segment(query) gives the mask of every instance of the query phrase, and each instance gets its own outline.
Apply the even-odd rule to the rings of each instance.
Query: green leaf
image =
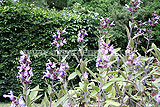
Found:
[[[118,106],[122,105],[118,102],[116,102],[112,100],[107,100],[105,101],[106,105],[105,103],[104,107],[109,107],[109,105],[120,107]]]
[[[131,27],[132,23],[133,22],[129,21],[129,27],[131,28],[133,27]]]
[[[73,73],[69,75],[68,80],[74,79],[77,75],[76,71],[75,73],[74,71]]]
[[[39,95],[37,96],[31,101],[30,105],[31,105],[43,95]]]
[[[104,85],[102,88],[102,89],[106,89],[114,83],[115,82],[109,82],[105,84]]]
[[[134,41],[131,37],[130,41],[130,45],[132,50],[134,47]]]
[[[63,101],[64,102],[67,98],[67,94],[64,95],[64,96],[59,99],[58,100],[56,103],[56,107],[60,105],[60,103],[61,105]]]
[[[140,60],[145,62],[149,60],[150,58],[142,56],[141,58],[140,56]]]
[[[111,82],[119,82],[125,80],[122,78],[113,78],[109,80],[111,81],[109,82],[113,81]]]
[[[51,87],[52,86],[48,84],[48,92],[49,96],[51,96],[53,92]]]
[[[112,93],[111,98],[115,98],[116,92],[114,87],[111,88],[113,89],[109,92]]]
[[[86,72],[87,62],[86,60],[82,61],[84,60],[80,60],[81,65],[80,63],[80,69],[82,72]]]
[[[137,80],[136,83],[138,90],[138,91],[143,92],[144,91],[144,87],[141,81]]]
[[[46,92],[45,91],[45,95],[44,98],[41,103],[42,107],[49,107],[49,100],[48,100]]]
[[[116,87],[119,94],[122,95],[123,94],[121,90],[120,89],[119,85],[117,84],[116,83]]]
[[[86,67],[86,68],[91,75],[97,80],[98,80],[98,79],[94,73],[89,69]]]
[[[98,93],[99,91],[99,87],[97,86],[92,86],[92,88],[96,90]]]
[[[137,38],[143,34],[141,33],[142,34],[138,34],[136,35],[132,38],[133,40]]]
[[[124,71],[119,70],[119,71],[124,78],[125,79],[127,79],[126,74],[125,76]]]
[[[94,96],[98,93],[96,90],[93,90],[93,92],[92,90],[90,94],[92,98]]]
[[[155,51],[154,56],[159,59],[160,55],[160,52],[157,47],[154,43],[152,43],[152,47],[154,50]],[[152,51],[152,53],[153,53],[153,52]]]
[[[61,61],[62,62],[64,62],[68,56],[67,54]]]
[[[130,32],[127,26],[125,25],[126,30],[127,32],[128,40],[130,40],[131,36],[130,37]]]
[[[146,50],[142,45],[141,47],[144,52],[146,52]]]
[[[31,107],[31,100],[28,94],[27,96],[27,104],[28,106],[26,107]]]
[[[58,98],[61,98],[63,94],[63,90],[61,89],[58,94]]]
[[[31,100],[35,99],[37,96],[39,88],[39,85],[34,88],[32,89],[31,90],[30,96],[29,94]]]

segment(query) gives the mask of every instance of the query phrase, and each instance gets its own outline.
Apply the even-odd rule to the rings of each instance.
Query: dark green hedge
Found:
[[[3,102],[4,99],[2,98],[3,94],[7,94],[12,89],[16,96],[21,90],[20,86],[21,84],[16,77],[18,71],[17,66],[21,64],[19,62],[20,54],[20,50],[44,50],[48,51],[55,50],[54,46],[51,46],[51,43],[53,40],[52,36],[56,29],[62,28],[62,29],[66,28],[67,33],[63,35],[67,40],[67,44],[62,48],[67,50],[78,49],[77,37],[77,33],[79,29],[85,28],[89,34],[85,42],[88,44],[88,49],[97,49],[96,45],[97,39],[95,33],[94,35],[98,21],[94,16],[88,15],[77,15],[73,13],[66,11],[61,11],[59,12],[55,10],[47,10],[40,8],[32,7],[25,3],[26,4],[10,4],[10,6],[0,6],[0,76],[1,74],[0,81],[0,98]],[[46,55],[37,56],[34,54],[30,54],[31,58],[34,75],[35,75],[32,80],[31,88],[38,84],[40,85],[40,88],[45,88],[45,82],[42,78],[45,70],[45,65],[48,59],[54,56],[44,56]],[[70,60],[69,58],[66,60],[70,61],[69,65],[71,66],[70,72],[72,72],[77,64],[74,60]]]

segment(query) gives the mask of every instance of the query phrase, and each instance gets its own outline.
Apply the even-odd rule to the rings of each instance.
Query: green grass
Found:
[[[0,103],[0,107],[10,107],[10,103]]]

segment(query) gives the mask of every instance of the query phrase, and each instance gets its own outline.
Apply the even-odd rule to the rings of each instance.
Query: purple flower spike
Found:
[[[67,44],[66,39],[61,38],[61,34],[65,33],[66,32],[65,29],[61,31],[59,29],[55,30],[58,32],[56,33],[54,33],[53,38],[55,38],[53,42],[50,44],[54,45],[59,48],[60,47],[61,47],[65,44]]]
[[[110,61],[111,57],[111,55],[114,51],[113,45],[110,46],[110,40],[107,45],[104,41],[105,40],[101,40],[100,45],[99,51],[98,49],[99,55],[97,57],[96,63],[96,67],[105,68],[111,67]]]
[[[138,10],[139,7],[140,9],[140,3],[144,3],[140,0],[136,0],[138,1],[132,0],[130,4],[132,6],[130,6],[126,4],[125,3],[125,8],[129,10],[130,12],[134,12]]]
[[[50,78],[51,80],[58,79],[61,81],[63,81],[63,78],[66,73],[66,72],[69,68],[68,63],[67,64],[63,64],[62,62],[57,63],[51,62],[49,59],[47,64],[46,62],[46,72],[44,72],[44,74],[43,78]]]
[[[86,30],[85,29],[81,29],[83,30],[78,31],[78,36],[77,41],[79,42],[83,42],[84,40],[84,36],[88,35]]]
[[[22,56],[21,55],[19,62],[22,64],[16,68],[20,69],[19,70],[17,77],[20,78],[22,84],[23,83],[30,84],[31,82],[32,81],[28,79],[31,79],[29,78],[33,76],[32,67],[30,67],[31,61],[30,62],[30,57],[29,57],[22,51],[20,51],[20,53]]]

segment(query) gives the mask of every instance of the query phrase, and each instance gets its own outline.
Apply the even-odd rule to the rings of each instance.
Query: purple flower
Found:
[[[129,10],[131,12],[137,11],[138,9],[139,7],[140,9],[140,3],[144,3],[140,0],[136,0],[138,1],[132,0],[133,1],[129,4],[132,6],[130,6],[126,4],[125,3],[125,8]]]
[[[130,9],[130,6],[126,4],[125,3],[125,8],[128,9]]]
[[[65,64],[61,62],[56,63],[52,62],[48,59],[48,63],[46,63],[46,72],[44,72],[44,74],[43,78],[50,78],[51,80],[58,79],[61,81],[63,81],[63,77],[66,73],[66,72],[69,68],[68,63]]]
[[[77,41],[80,42],[84,41],[84,36],[88,35],[85,29],[81,29],[83,30],[78,31],[78,36]]]
[[[160,91],[159,91],[156,99],[158,104],[160,104]]]
[[[138,57],[134,59],[133,62],[134,65],[140,65],[139,57]]]
[[[114,21],[109,25],[111,26],[115,25],[114,22]]]
[[[110,40],[107,45],[104,41],[105,40],[101,40],[100,45],[99,51],[98,49],[99,55],[97,57],[96,63],[96,67],[104,68],[111,67],[110,58],[111,60],[111,55],[114,51],[113,45],[110,46]]]
[[[53,38],[55,38],[51,44],[54,45],[59,48],[60,46],[61,48],[64,44],[68,44],[66,42],[66,39],[61,38],[61,34],[65,33],[66,32],[65,29],[60,32],[60,30],[58,28],[57,31],[56,29],[57,33],[54,33]]]
[[[67,107],[71,107],[70,103],[69,103],[65,106]]]
[[[100,18],[100,24],[99,22],[100,27],[98,27],[99,29],[108,28],[111,26],[115,25],[114,22],[114,20],[110,25],[110,18],[109,17],[107,18],[103,18],[103,16],[101,20]],[[105,33],[107,33],[106,31]]]
[[[137,0],[138,3],[143,3],[141,0]]]
[[[12,91],[9,92],[11,93],[7,93],[10,95],[3,95],[4,98],[8,98],[6,97],[10,98],[11,101],[15,101],[15,98]]]
[[[30,78],[33,76],[32,67],[30,67],[31,61],[30,62],[30,57],[29,57],[22,51],[20,51],[20,53],[22,56],[21,55],[19,62],[22,64],[16,68],[20,69],[19,70],[17,77],[19,77],[21,81],[21,83],[25,83],[30,84],[31,82]]]
[[[16,104],[13,102],[12,102],[10,107],[16,107]]]
[[[25,107],[25,104],[23,100],[23,96],[20,96],[20,99],[18,101],[19,105],[21,105],[21,107]]]
[[[148,22],[151,23],[151,19],[149,18]]]
[[[84,80],[88,78],[88,73],[86,71],[83,75],[82,73],[82,80]]]
[[[25,102],[24,104],[23,97],[21,95],[18,101],[14,96],[12,91],[9,92],[11,93],[7,93],[10,95],[3,95],[3,97],[8,98],[6,97],[10,98],[10,99],[12,102],[10,107],[18,107],[16,106],[20,105],[20,107],[25,107]]]

